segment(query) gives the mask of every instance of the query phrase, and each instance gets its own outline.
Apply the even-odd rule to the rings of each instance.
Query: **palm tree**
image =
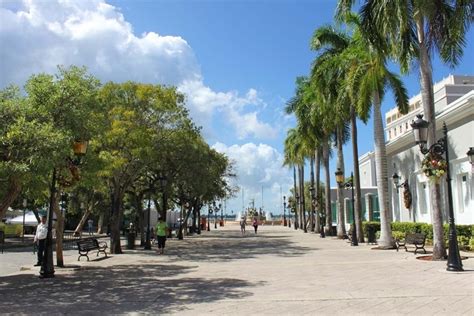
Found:
[[[410,64],[419,65],[421,93],[424,115],[430,123],[428,133],[428,147],[436,141],[436,127],[431,59],[434,52],[438,52],[442,60],[451,66],[457,65],[463,53],[463,49],[466,44],[466,34],[472,20],[473,1],[467,0],[457,0],[422,1],[408,0],[404,1],[388,0],[366,0],[361,10],[362,25],[372,43],[388,55],[394,56],[400,64],[403,72],[408,71]],[[446,254],[442,222],[440,186],[434,183],[430,185],[431,189],[433,234],[433,258],[442,259]],[[340,0],[338,7],[338,16],[342,16],[350,10],[355,0]],[[417,59],[418,63],[410,63]]]
[[[406,113],[408,109],[408,98],[406,90],[399,77],[395,74],[389,71],[386,65],[386,60],[382,54],[374,48],[362,37],[359,37],[360,45],[354,46],[347,52],[347,58],[353,61],[353,65],[347,74],[346,80],[349,84],[351,90],[350,94],[356,104],[358,112],[364,116],[368,116],[372,107],[373,109],[374,139],[377,185],[377,188],[379,201],[381,218],[381,233],[379,244],[382,247],[392,247],[394,243],[391,231],[391,212],[389,203],[388,192],[387,160],[381,108],[382,99],[387,88],[391,88],[395,96],[396,103],[401,113]]]
[[[301,156],[301,138],[298,133],[297,129],[293,128],[288,130],[286,138],[284,142],[284,153],[285,158],[283,164],[285,166],[289,166],[293,167],[294,189],[294,200],[296,204],[296,202],[297,189],[296,180],[296,167],[303,163],[303,160]],[[298,206],[296,205],[295,209],[295,213],[294,226],[296,230],[298,226]]]
[[[312,75],[313,86],[320,104],[327,104],[327,113],[324,115],[332,115],[330,122],[334,123],[338,162],[338,168],[344,171],[344,163],[342,145],[349,139],[348,126],[350,119],[351,111],[350,113],[351,104],[349,98],[341,98],[342,84],[345,74],[345,63],[338,59],[338,55],[342,53],[351,43],[351,39],[349,35],[340,32],[329,26],[324,26],[316,29],[312,38],[311,45],[312,49],[321,52],[313,64]],[[337,235],[341,238],[346,235],[345,228],[344,212],[343,189],[338,187],[337,193],[338,213],[338,224]],[[356,195],[356,202],[355,212],[357,216],[356,226],[360,232],[358,235],[361,243],[363,242],[360,195]],[[356,136],[355,116],[351,127]],[[353,137],[353,148],[357,148],[357,138]],[[358,155],[354,155],[354,164],[358,166]],[[360,181],[355,181],[356,188],[358,186],[360,193]]]
[[[353,28],[352,36],[347,46],[339,49],[324,60],[320,65],[326,75],[329,66],[342,68],[339,83],[345,88],[340,90],[347,91],[341,94],[340,103],[347,104],[347,95],[356,108],[357,113],[364,118],[368,117],[372,106],[374,111],[374,139],[377,181],[378,195],[381,208],[381,237],[379,242],[382,247],[391,247],[393,243],[390,224],[391,218],[391,212],[389,207],[388,190],[387,162],[382,117],[380,109],[383,96],[387,86],[393,89],[399,109],[402,113],[408,110],[408,99],[405,88],[399,78],[388,70],[386,66],[386,60],[382,53],[374,48],[365,38],[356,16],[347,14],[347,20]],[[324,52],[334,52],[335,48],[331,47]],[[337,38],[347,39],[347,36],[341,36]],[[340,46],[340,42],[331,40]],[[329,34],[335,36],[335,32]]]

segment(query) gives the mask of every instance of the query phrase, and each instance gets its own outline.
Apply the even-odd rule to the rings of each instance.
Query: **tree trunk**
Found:
[[[354,180],[355,200],[355,218],[357,233],[358,241],[362,243],[364,242],[364,237],[362,223],[362,198],[360,180],[359,162],[358,159],[358,147],[357,124],[356,119],[355,110],[353,106],[351,106],[351,132],[352,144],[353,158]]]
[[[21,184],[20,179],[18,176],[14,175],[10,175],[8,178],[8,187],[7,191],[5,195],[0,201],[0,219],[4,218],[6,213],[6,212],[10,206],[17,198],[21,191]]]
[[[104,212],[101,212],[99,216],[97,228],[97,234],[102,234],[103,232],[104,215]]]
[[[416,20],[419,45],[420,76],[421,90],[421,95],[425,120],[426,120],[430,123],[428,127],[428,147],[436,142],[436,125],[433,86],[432,71],[431,62],[425,38],[424,30],[423,26],[424,22],[423,17]],[[443,220],[441,209],[441,198],[440,185],[430,181],[431,211],[431,216],[433,228],[433,259],[443,259],[446,255],[446,248],[444,239]]]
[[[296,168],[297,167],[293,166],[293,171],[294,189],[294,198],[295,196],[294,203],[295,204],[294,211],[295,211],[294,218],[294,226],[295,230],[298,229],[298,207],[296,197],[297,193],[296,176]]]
[[[374,140],[375,154],[376,168],[377,188],[380,210],[381,234],[378,243],[381,247],[385,247],[390,248],[394,246],[394,240],[392,236],[391,225],[391,214],[388,196],[387,155],[386,154],[385,141],[381,109],[381,100],[378,91],[375,91],[373,96],[374,118]]]
[[[337,189],[337,214],[338,218],[337,229],[337,236],[340,240],[346,235],[345,220],[344,211],[344,196],[343,192],[344,188],[338,184]],[[343,136],[342,133],[341,128],[337,128],[337,164],[339,169],[344,173],[345,169],[344,162],[343,146],[342,141]]]
[[[315,198],[312,194],[315,192],[314,187],[315,183],[314,182],[314,155],[315,154],[311,155],[310,164],[310,195],[311,199],[310,216],[310,228],[311,232],[314,232],[314,220],[315,208],[314,204]]]
[[[74,236],[80,236],[87,219],[91,213],[93,208],[94,202],[93,197],[91,202],[90,200],[87,204],[86,209],[83,215],[74,232]]]
[[[64,222],[64,217],[59,207],[60,191],[58,190],[55,195],[54,198],[53,210],[56,215],[55,233],[56,241],[56,259],[58,267],[64,267],[63,248],[63,244]]]
[[[331,204],[330,179],[329,154],[329,144],[326,142],[323,147],[323,159],[325,174],[325,203],[326,223],[325,230],[327,235],[332,236],[332,217]]]
[[[320,150],[316,148],[315,153],[315,159],[316,185],[315,191],[316,197],[316,203],[317,207],[315,217],[315,232],[320,234],[321,230],[321,222],[320,213],[322,209],[322,206],[319,199],[320,193],[320,161],[321,163]]]
[[[114,185],[113,191],[111,195],[111,207],[110,230],[111,239],[110,252],[113,254],[121,254],[122,252],[120,238],[120,231],[122,220],[122,211],[123,193],[119,185]]]
[[[303,229],[306,234],[307,232],[307,225],[305,205],[305,196],[304,177],[304,164],[301,164],[300,169],[300,192],[301,215],[300,222],[302,222]]]

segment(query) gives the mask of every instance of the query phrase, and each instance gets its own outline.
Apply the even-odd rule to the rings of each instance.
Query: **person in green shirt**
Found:
[[[159,218],[159,220],[155,228],[158,244],[158,252],[161,254],[165,253],[164,252],[165,245],[166,241],[167,230],[168,228],[166,223],[163,218]]]

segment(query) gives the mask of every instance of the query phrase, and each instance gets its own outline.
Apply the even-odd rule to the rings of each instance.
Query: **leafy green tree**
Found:
[[[97,109],[98,104],[96,98],[99,85],[99,81],[91,75],[87,74],[86,69],[72,66],[68,68],[58,67],[58,73],[54,75],[40,74],[31,76],[24,88],[27,94],[27,101],[37,114],[34,120],[42,124],[49,125],[55,133],[52,137],[56,143],[54,148],[46,155],[48,159],[41,162],[43,170],[50,170],[57,179],[57,189],[48,193],[53,195],[53,209],[56,215],[56,244],[57,266],[64,266],[62,251],[62,240],[64,228],[64,217],[59,207],[60,194],[71,186],[75,185],[80,178],[79,169],[73,161],[72,145],[75,140],[89,140],[97,125],[93,114]],[[38,177],[42,175],[37,172]]]

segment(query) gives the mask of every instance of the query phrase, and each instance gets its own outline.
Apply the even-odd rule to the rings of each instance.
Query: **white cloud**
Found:
[[[225,154],[237,164],[235,166],[238,176],[234,183],[244,189],[245,208],[251,199],[255,199],[256,206],[260,206],[261,202],[262,186],[264,189],[264,208],[274,213],[279,213],[281,205],[280,186],[284,196],[289,190],[289,186],[292,182],[292,175],[289,169],[282,167],[283,155],[274,148],[266,144],[260,144],[248,143],[241,145],[234,145],[228,146],[219,142],[211,146],[217,151]],[[241,210],[242,206],[241,196],[231,201],[231,207],[236,210]]]
[[[151,83],[169,84],[178,86],[180,91],[186,94],[191,114],[198,125],[202,125],[208,134],[214,115],[221,114],[228,120],[240,139],[249,137],[264,138],[274,138],[277,133],[275,128],[259,119],[259,109],[266,104],[260,99],[256,90],[251,88],[242,96],[236,91],[218,92],[205,85],[194,52],[184,38],[177,36],[164,36],[152,31],[135,36],[131,23],[127,22],[119,9],[100,0],[77,1],[63,0],[34,1],[25,0],[21,2],[6,1],[0,2],[0,42],[3,46],[0,50],[0,88],[12,83],[22,85],[31,74],[40,72],[55,73],[57,65],[86,65],[91,73],[104,81],[112,80],[118,82],[129,80]]]

